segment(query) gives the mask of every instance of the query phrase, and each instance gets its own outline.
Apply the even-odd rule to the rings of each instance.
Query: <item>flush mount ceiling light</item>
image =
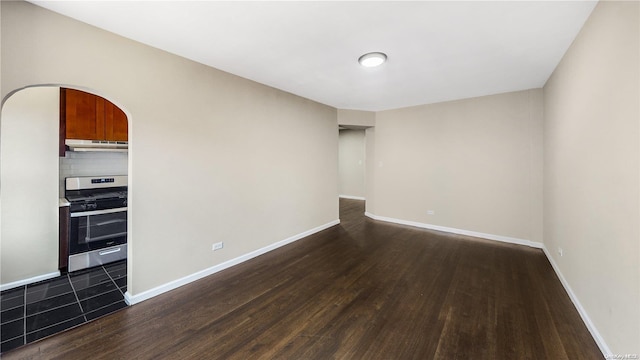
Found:
[[[383,53],[379,52],[372,52],[362,55],[358,60],[358,61],[362,66],[367,67],[374,67],[382,65],[387,59],[387,55]]]

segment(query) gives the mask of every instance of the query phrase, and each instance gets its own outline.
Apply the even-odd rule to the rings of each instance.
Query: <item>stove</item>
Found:
[[[70,204],[69,252],[68,271],[74,271],[124,259],[127,258],[127,176],[97,176],[95,177],[74,177],[65,179],[65,196]]]

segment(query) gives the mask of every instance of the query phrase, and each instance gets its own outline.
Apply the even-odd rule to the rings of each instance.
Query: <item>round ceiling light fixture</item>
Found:
[[[358,60],[358,61],[362,66],[367,67],[376,67],[382,65],[387,59],[387,55],[381,52],[373,52],[362,55]]]

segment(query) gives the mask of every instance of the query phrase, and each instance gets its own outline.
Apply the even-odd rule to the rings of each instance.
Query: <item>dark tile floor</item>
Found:
[[[1,302],[0,306],[1,314],[1,347],[0,352],[4,352],[84,323],[126,307],[124,300],[124,294],[127,288],[127,274],[126,259],[118,262],[66,274],[56,278],[4,291],[0,294]]]

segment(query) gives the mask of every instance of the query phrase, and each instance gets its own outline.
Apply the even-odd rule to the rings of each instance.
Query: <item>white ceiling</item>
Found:
[[[374,111],[542,87],[583,25],[597,2],[591,1],[520,1],[422,2],[368,1],[341,2],[209,1],[30,1],[38,5],[129,38],[243,77],[338,108]],[[388,62],[379,68],[365,69],[357,63],[358,56],[371,51],[380,51],[388,54]]]

